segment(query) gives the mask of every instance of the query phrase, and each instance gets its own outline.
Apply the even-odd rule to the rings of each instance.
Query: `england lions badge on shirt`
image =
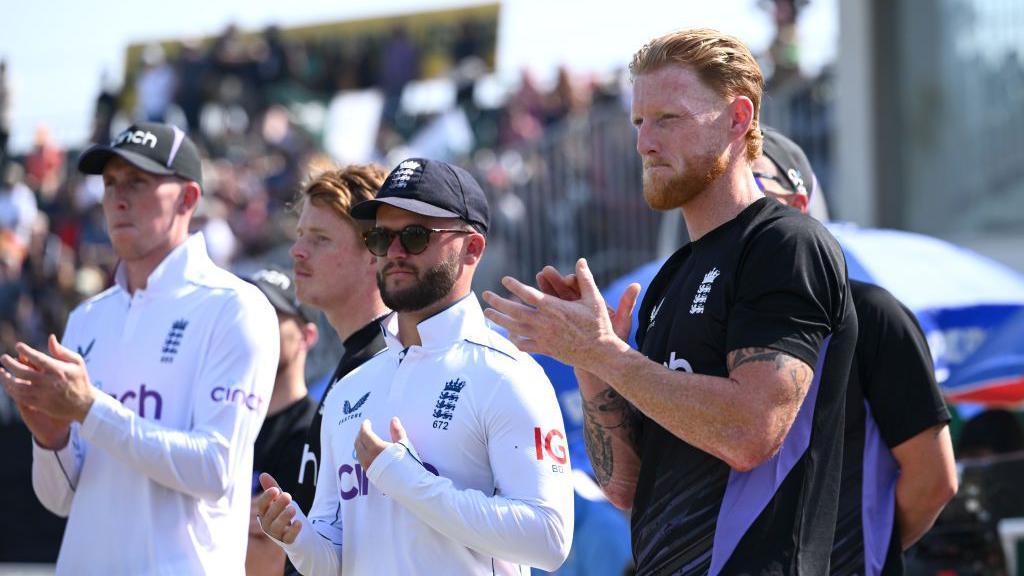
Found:
[[[699,286],[694,297],[693,302],[690,308],[690,314],[703,314],[704,310],[704,305],[711,292],[714,283],[721,273],[716,266],[704,276],[702,283]]]
[[[444,384],[436,402],[433,407],[433,420],[432,428],[439,430],[448,430],[449,423],[452,419],[456,410],[461,393],[466,385],[466,380],[457,377],[447,380]]]

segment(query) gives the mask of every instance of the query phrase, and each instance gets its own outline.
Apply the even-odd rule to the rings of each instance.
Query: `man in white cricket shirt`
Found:
[[[57,563],[57,574],[243,574],[249,515],[253,445],[267,409],[279,355],[278,324],[273,308],[256,287],[213,265],[201,235],[188,236],[188,224],[202,193],[201,161],[196,147],[179,128],[164,124],[138,123],[120,134],[109,146],[97,145],[84,152],[78,164],[82,173],[102,174],[105,188],[102,205],[114,251],[121,258],[113,287],[79,305],[69,317],[62,344],[51,335],[48,355],[19,342],[19,358],[3,355],[0,379],[35,438],[32,475],[35,492],[47,509],[69,518]]]
[[[263,529],[281,544],[302,574],[444,575],[529,573],[529,565],[553,571],[565,560],[571,545],[573,492],[562,419],[552,387],[539,365],[488,326],[476,297],[471,291],[472,277],[485,248],[489,214],[486,198],[476,181],[465,170],[434,160],[408,159],[391,172],[376,198],[354,205],[350,214],[359,220],[375,220],[375,226],[364,234],[366,246],[378,259],[377,281],[384,303],[397,313],[385,325],[387,348],[342,379],[326,399],[322,428],[322,458],[313,505],[307,520],[269,475],[260,476],[265,491],[257,503]],[[390,442],[379,437],[373,429],[382,430]]]

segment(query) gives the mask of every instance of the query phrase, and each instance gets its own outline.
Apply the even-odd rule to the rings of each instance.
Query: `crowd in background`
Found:
[[[134,120],[168,121],[186,128],[210,161],[204,167],[204,197],[193,225],[204,232],[211,255],[218,264],[242,272],[266,261],[287,267],[295,219],[288,206],[310,166],[330,161],[316,120],[339,94],[374,91],[382,101],[370,158],[388,165],[393,150],[415,149],[425,133],[455,117],[462,130],[441,129],[445,139],[455,134],[463,143],[444,152],[476,174],[490,196],[493,223],[488,245],[494,270],[481,269],[478,280],[490,288],[501,273],[535,271],[538,262],[564,265],[580,254],[588,255],[601,279],[610,279],[655,256],[656,220],[643,201],[622,70],[598,77],[560,69],[551,83],[540,81],[527,71],[489,97],[494,78],[487,70],[494,44],[487,30],[466,22],[440,55],[436,43],[416,43],[398,26],[385,36],[332,40],[290,40],[275,27],[247,37],[231,26],[209,44],[185,43],[175,52],[155,43],[142,51],[139,67],[117,88],[106,82],[96,100],[90,141],[105,142]],[[60,335],[73,306],[109,286],[117,263],[107,238],[101,209],[102,181],[76,171],[77,156],[88,142],[66,150],[42,126],[37,129],[32,150],[12,156],[7,149],[9,126],[5,65],[0,67],[0,353],[9,353],[18,340],[40,347],[49,333]],[[806,127],[794,139],[803,140],[822,181],[828,181],[827,152],[829,105],[828,72],[811,79],[801,76],[791,53],[777,47],[764,58],[773,60],[769,94],[780,95],[765,106],[784,108],[793,125]],[[455,94],[442,106],[424,110],[408,101],[407,90],[428,75],[423,70],[440,70]],[[320,379],[336,362],[340,349],[327,338],[310,361],[309,376]],[[36,554],[22,548],[20,558],[45,560],[55,542],[51,538]],[[4,398],[0,403],[0,422],[9,423],[15,414]],[[2,445],[28,447],[27,437],[8,436]],[[59,535],[58,519],[46,516],[51,534]],[[34,505],[30,492],[16,499]]]

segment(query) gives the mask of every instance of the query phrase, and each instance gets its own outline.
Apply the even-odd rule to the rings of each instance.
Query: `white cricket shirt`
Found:
[[[385,335],[388,347],[334,385],[325,403],[322,428],[322,461],[309,520],[298,516],[303,526],[294,544],[282,545],[302,574],[393,575],[529,574],[529,565],[553,571],[568,557],[573,525],[573,490],[562,418],[552,386],[538,364],[488,327],[477,299],[471,294],[446,310],[417,325],[422,344],[404,350],[395,336],[397,317],[392,317]],[[381,453],[367,470],[362,470],[354,453],[354,442],[363,420],[369,419],[378,435],[390,442],[390,417],[398,415],[407,432],[413,453],[397,443]]]
[[[256,287],[215,266],[207,255],[204,239],[198,233],[171,252],[149,277],[146,289],[127,292],[123,268],[118,269],[116,285],[77,307],[70,316],[62,343],[83,355],[92,384],[101,390],[82,425],[73,424],[69,445],[56,453],[35,445],[33,455],[33,487],[43,506],[68,520],[57,564],[57,574],[243,574],[251,493],[253,445],[266,412],[275,377],[279,352],[278,323],[273,308]]]

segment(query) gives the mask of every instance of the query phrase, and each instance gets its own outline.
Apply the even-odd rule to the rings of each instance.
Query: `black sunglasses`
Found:
[[[411,224],[398,231],[394,231],[386,228],[378,227],[373,228],[363,233],[364,242],[368,250],[374,255],[380,257],[386,256],[390,246],[396,236],[398,236],[401,244],[405,251],[414,255],[424,252],[429,244],[431,234],[445,232],[465,234],[473,233],[472,231],[456,229],[435,229],[416,224]]]

